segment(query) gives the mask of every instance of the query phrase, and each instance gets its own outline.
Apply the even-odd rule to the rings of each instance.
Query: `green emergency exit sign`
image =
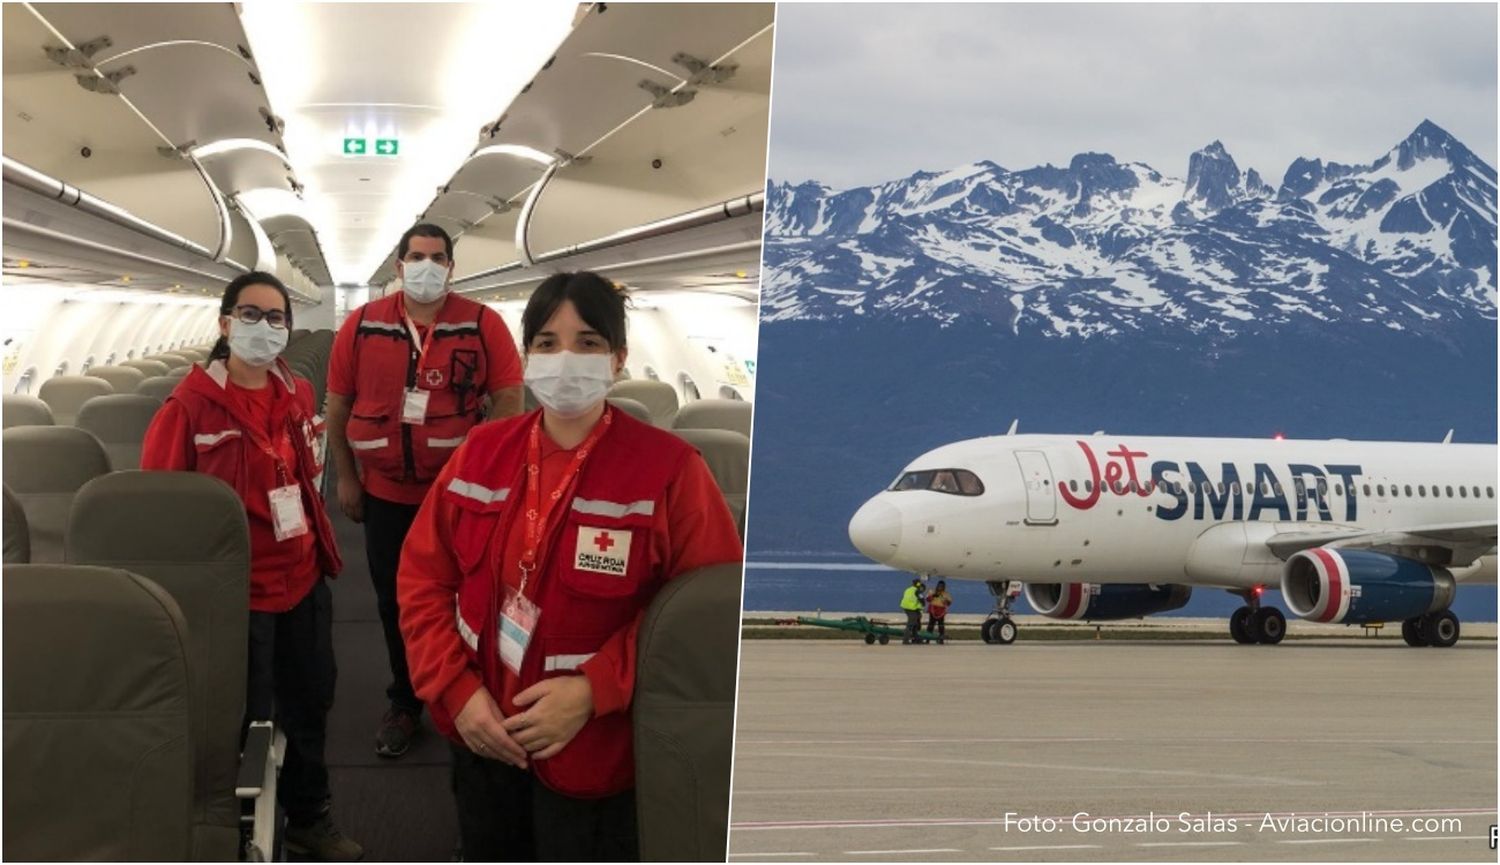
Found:
[[[375,150],[376,154],[384,156],[397,156],[399,149],[399,141],[396,139],[376,139],[375,144]]]
[[[343,153],[347,155],[362,155],[366,153],[366,140],[362,138],[345,138],[343,141]]]

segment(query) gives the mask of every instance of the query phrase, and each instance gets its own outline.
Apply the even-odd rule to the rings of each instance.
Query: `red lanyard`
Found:
[[[607,432],[612,421],[612,412],[607,406],[605,412],[593,429],[575,451],[572,459],[564,470],[557,486],[546,499],[542,499],[540,475],[541,466],[540,443],[542,416],[538,417],[530,430],[525,482],[528,508],[524,514],[525,522],[524,548],[519,563],[521,571],[520,594],[524,595],[529,576],[535,572],[540,545],[554,511],[568,489],[573,483],[583,464],[598,441]]]
[[[241,410],[242,397],[235,395],[228,402],[229,412],[241,426],[244,434],[250,439],[251,443],[263,451],[276,465],[280,485],[288,484],[291,476],[285,460],[275,447],[273,440],[266,435],[267,431],[257,424],[250,422],[253,418],[244,414]],[[268,380],[267,387],[273,388],[273,397],[269,411],[273,422],[270,430],[271,436],[275,435],[274,421],[276,413],[275,382]]]
[[[428,327],[425,339],[420,337],[418,328],[414,321],[406,311],[403,295],[398,300],[399,309],[412,340],[412,344],[418,349],[418,366],[420,367],[432,342],[435,331],[436,321]]]

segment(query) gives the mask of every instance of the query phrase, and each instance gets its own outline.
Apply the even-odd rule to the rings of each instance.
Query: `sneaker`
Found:
[[[409,749],[411,742],[421,730],[420,719],[417,714],[393,705],[384,716],[376,737],[375,751],[378,756],[389,758],[396,758],[405,754]]]
[[[334,824],[329,814],[325,814],[313,822],[299,827],[288,822],[284,837],[284,846],[288,851],[317,861],[332,862],[345,862],[358,861],[364,857],[364,849],[358,843],[344,835]]]

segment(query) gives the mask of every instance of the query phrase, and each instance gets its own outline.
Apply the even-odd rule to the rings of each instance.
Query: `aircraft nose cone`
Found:
[[[875,561],[885,563],[894,558],[900,543],[901,515],[898,509],[886,501],[876,498],[865,503],[852,518],[848,528],[851,542],[862,554]]]

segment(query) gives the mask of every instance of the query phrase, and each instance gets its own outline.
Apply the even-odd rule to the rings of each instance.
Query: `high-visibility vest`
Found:
[[[923,608],[918,595],[918,590],[916,586],[909,586],[904,593],[901,603],[901,608],[905,610],[910,610],[919,611]]]

